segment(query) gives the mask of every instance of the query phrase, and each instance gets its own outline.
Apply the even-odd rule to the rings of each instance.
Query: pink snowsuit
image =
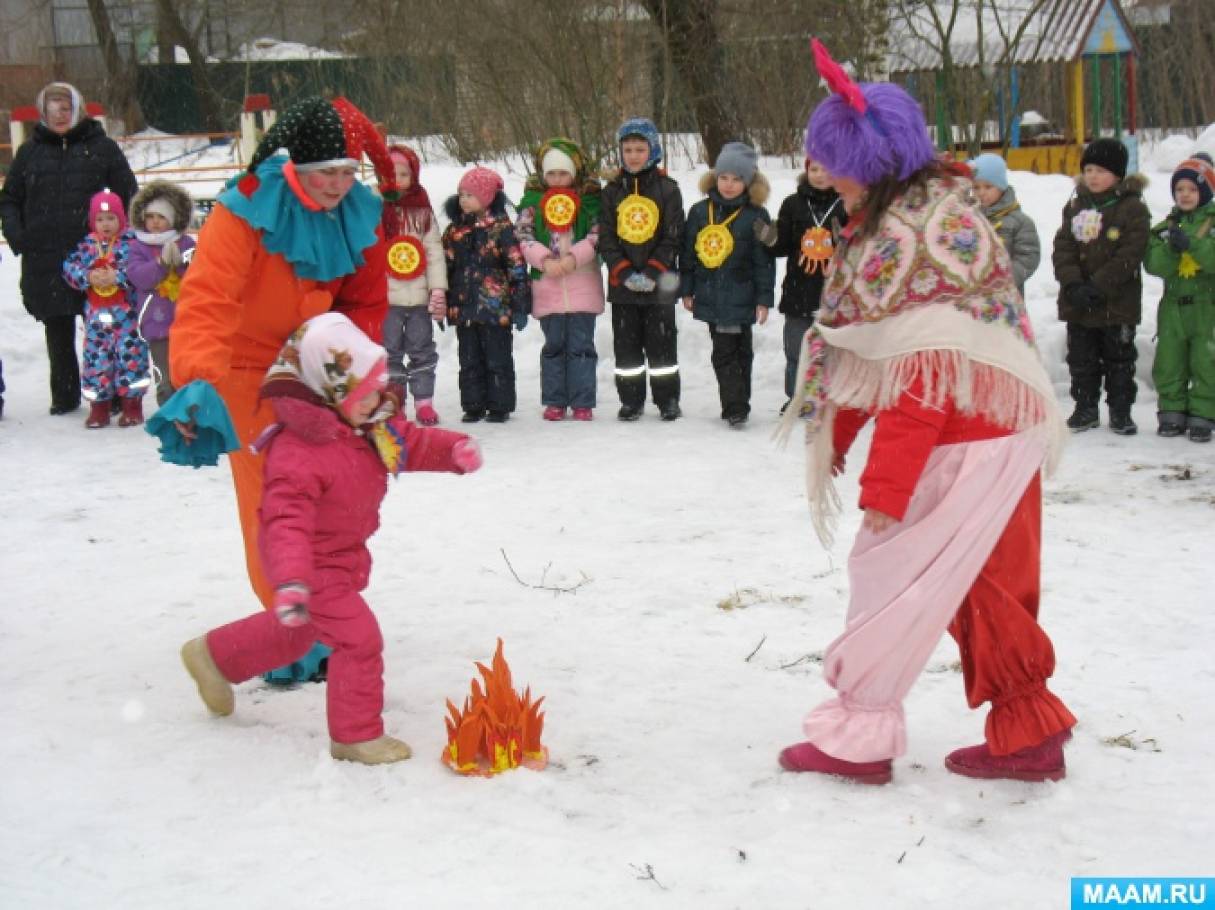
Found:
[[[329,408],[286,397],[270,400],[282,430],[271,442],[265,457],[264,492],[259,512],[259,544],[267,577],[273,587],[299,581],[310,587],[309,622],[293,628],[281,624],[273,612],[264,610],[208,632],[207,645],[218,669],[229,682],[238,683],[303,657],[317,639],[333,649],[328,670],[327,711],[331,740],[342,743],[362,742],[383,736],[383,639],[374,614],[360,594],[368,582],[372,559],[365,543],[379,527],[379,508],[387,489],[387,470],[371,443]],[[466,435],[403,422],[408,455],[405,470],[462,473],[452,460],[452,449]]]

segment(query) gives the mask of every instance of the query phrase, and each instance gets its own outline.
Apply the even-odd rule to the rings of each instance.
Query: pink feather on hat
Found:
[[[811,38],[811,47],[817,70],[832,92],[843,97],[850,107],[863,114],[868,109],[868,103],[859,87],[839,64],[833,60],[825,46],[816,38]]]

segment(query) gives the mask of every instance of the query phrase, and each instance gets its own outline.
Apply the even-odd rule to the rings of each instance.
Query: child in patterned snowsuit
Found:
[[[132,235],[128,230],[122,198],[108,190],[104,190],[91,197],[89,208],[89,233],[63,263],[63,277],[72,288],[87,292],[85,345],[83,353],[82,394],[92,403],[85,425],[91,429],[109,425],[112,398],[121,399],[120,427],[143,423],[142,398],[150,384],[148,345],[139,332],[137,311],[127,269]]]
[[[318,638],[334,651],[328,659],[327,712],[332,757],[371,765],[410,758],[409,746],[383,732],[383,638],[375,616],[361,594],[368,584],[372,561],[366,543],[378,527],[380,507],[387,490],[387,475],[405,471],[471,473],[482,464],[477,444],[464,434],[415,426],[403,418],[400,387],[387,386],[386,354],[340,313],[326,313],[309,320],[290,337],[264,379],[260,395],[272,408],[276,420],[253,445],[264,454],[265,485],[259,515],[259,543],[266,575],[274,590],[273,611],[262,610],[185,643],[181,657],[209,711],[225,717],[235,709],[232,685],[303,657]]]

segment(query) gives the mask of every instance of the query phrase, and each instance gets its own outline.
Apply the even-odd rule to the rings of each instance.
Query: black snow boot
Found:
[[[1137,426],[1131,417],[1129,407],[1121,407],[1117,408],[1111,408],[1109,422],[1110,430],[1119,435],[1129,436],[1137,434]]]
[[[1200,417],[1191,416],[1189,419],[1188,434],[1190,441],[1201,443],[1210,443],[1212,436],[1212,429],[1215,425],[1215,421],[1211,421]]]
[[[1081,432],[1099,426],[1099,412],[1096,404],[1077,403],[1072,415],[1067,420],[1067,426],[1074,432]]]
[[[620,409],[617,416],[620,421],[631,422],[638,420],[642,416],[643,405],[637,405],[623,404]]]
[[[1175,437],[1183,435],[1186,431],[1187,416],[1184,412],[1170,411],[1160,411],[1158,415],[1158,425],[1157,434],[1162,437]]]
[[[664,421],[673,421],[678,419],[683,415],[678,401],[671,400],[664,403],[659,408],[661,419]]]

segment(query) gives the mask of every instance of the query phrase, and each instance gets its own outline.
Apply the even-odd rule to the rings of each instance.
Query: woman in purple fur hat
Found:
[[[1003,246],[979,210],[964,171],[937,158],[918,104],[895,84],[854,84],[815,40],[816,63],[834,93],[815,110],[808,125],[806,152],[826,167],[851,216],[836,251],[816,321],[805,336],[794,397],[783,428],[806,422],[809,494],[816,530],[828,542],[839,501],[832,484],[857,433],[871,417],[877,420],[860,482],[863,519],[849,558],[851,596],[845,629],[825,653],[824,676],[837,695],[812,710],[802,723],[806,740],[781,751],[780,763],[786,770],[832,774],[862,783],[882,784],[892,780],[892,760],[907,751],[903,701],[946,629],[958,640],[967,699],[972,708],[990,701],[984,743],[952,752],[944,762],[955,773],[974,777],[1056,781],[1065,775],[1063,746],[1076,719],[1046,685],[1055,665],[1051,642],[1037,622],[1040,587],[1040,470],[1054,463],[1064,430],[1051,384],[1039,360],[1028,317]]]

